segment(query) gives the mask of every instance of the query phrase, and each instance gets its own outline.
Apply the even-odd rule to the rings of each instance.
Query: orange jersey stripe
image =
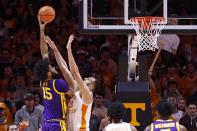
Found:
[[[80,131],[85,131],[86,127],[86,121],[85,117],[87,110],[88,106],[84,104],[83,103],[81,108],[82,112],[81,121]]]

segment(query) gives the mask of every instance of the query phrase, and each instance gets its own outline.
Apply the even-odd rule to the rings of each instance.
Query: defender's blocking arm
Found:
[[[69,95],[73,95],[73,94],[76,90],[76,85],[72,75],[69,70],[68,71],[67,65],[65,61],[58,50],[53,41],[47,36],[46,37],[46,41],[51,49],[53,50],[56,60],[61,71],[65,79],[68,83],[71,88],[70,89],[72,90],[69,90],[69,93],[73,93]]]
[[[71,72],[74,78],[75,79],[78,86],[78,87],[82,93],[82,97],[85,103],[89,104],[90,103],[93,101],[93,97],[92,93],[88,87],[84,82],[79,72],[78,66],[77,65],[75,61],[73,56],[71,47],[72,41],[70,41],[69,43],[68,41],[67,48],[68,54],[68,58],[70,70],[72,70]],[[70,39],[74,39],[74,35],[72,35],[68,38]]]

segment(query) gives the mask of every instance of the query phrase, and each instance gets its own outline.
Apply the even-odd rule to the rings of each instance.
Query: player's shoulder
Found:
[[[63,79],[59,78],[60,79],[55,79],[54,82],[54,88],[57,93],[63,93],[64,91],[64,93],[68,91],[69,89],[68,83]]]
[[[134,126],[129,123],[125,122],[122,122],[122,124],[123,126],[128,128],[129,129],[130,127],[131,131],[137,131],[137,130]]]
[[[123,122],[120,124],[130,126],[130,123],[124,122]]]
[[[67,83],[64,79],[60,78],[59,79],[55,79],[55,83],[62,84],[67,84]]]
[[[66,82],[64,79],[60,78],[54,80],[58,81],[62,81]]]

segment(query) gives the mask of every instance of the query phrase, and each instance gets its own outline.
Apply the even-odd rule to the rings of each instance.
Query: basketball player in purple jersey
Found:
[[[38,18],[40,29],[40,45],[42,57],[42,61],[38,62],[35,66],[34,70],[35,74],[40,81],[40,84],[42,88],[43,92],[43,96],[44,100],[43,99],[44,107],[43,118],[42,131],[66,131],[66,98],[65,96],[66,94],[70,96],[74,95],[73,91],[75,86],[73,78],[70,72],[67,67],[67,65],[64,60],[63,62],[62,60],[62,56],[61,58],[57,57],[61,60],[58,60],[57,64],[58,64],[61,71],[66,72],[62,75],[64,76],[65,80],[61,79],[56,79],[56,77],[58,73],[55,69],[49,62],[48,47],[48,46],[45,41],[45,36],[44,31],[46,23],[43,24],[40,20],[40,19],[39,15]]]
[[[164,100],[163,100],[159,102],[157,106],[157,110],[159,115],[159,119],[158,119],[152,123],[152,124],[145,128],[145,131],[187,131],[187,130],[183,125],[179,124],[180,123],[175,121],[171,119],[170,118],[170,117],[172,113],[172,108],[171,104]]]

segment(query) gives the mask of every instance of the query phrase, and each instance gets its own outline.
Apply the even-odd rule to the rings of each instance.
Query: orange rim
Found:
[[[165,19],[162,17],[148,16],[144,16],[142,17],[131,17],[130,20],[132,22],[134,22],[134,24],[144,24],[144,28],[147,29],[151,28],[150,27],[150,22],[161,23],[162,25]],[[153,20],[155,21],[152,21]]]

